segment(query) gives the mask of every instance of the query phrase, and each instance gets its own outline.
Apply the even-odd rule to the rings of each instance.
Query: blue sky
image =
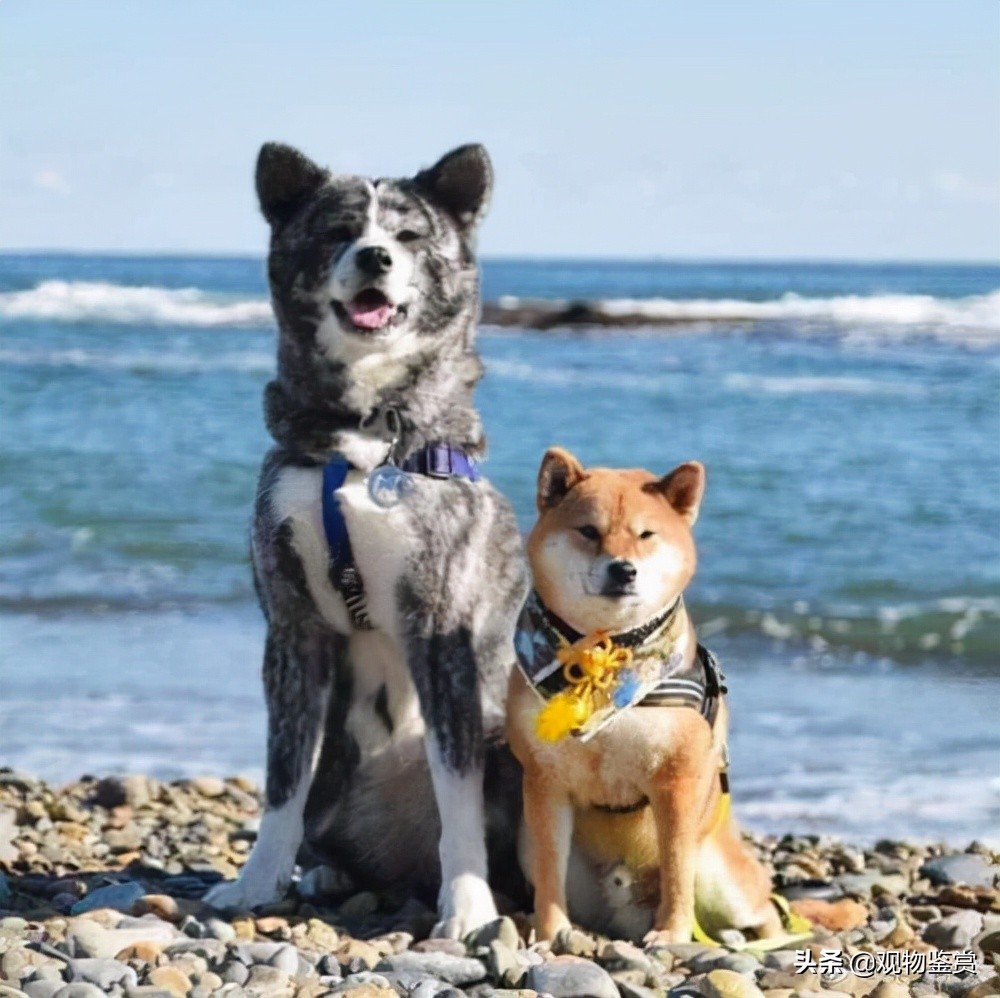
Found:
[[[261,140],[289,140],[334,169],[387,175],[411,172],[459,142],[483,140],[495,160],[498,187],[480,247],[491,255],[992,259],[1000,252],[1000,8],[996,0],[619,0],[613,3],[500,0],[352,0],[0,0],[0,248],[44,248],[262,252],[267,235],[251,196],[252,163]]]

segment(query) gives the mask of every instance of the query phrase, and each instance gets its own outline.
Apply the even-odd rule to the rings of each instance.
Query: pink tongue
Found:
[[[394,312],[394,307],[388,304],[372,305],[360,305],[353,302],[347,302],[346,308],[351,320],[355,325],[367,329],[379,329],[389,324]]]

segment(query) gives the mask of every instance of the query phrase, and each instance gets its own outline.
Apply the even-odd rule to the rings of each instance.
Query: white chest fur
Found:
[[[364,473],[352,470],[337,495],[347,526],[355,561],[364,584],[368,614],[377,627],[393,639],[398,637],[395,597],[398,582],[405,568],[411,533],[405,511],[400,507],[385,509],[376,505],[369,497]],[[322,501],[323,474],[321,468],[288,467],[281,471],[272,494],[272,508],[277,521],[291,524],[293,546],[303,565],[310,592],[324,619],[342,633],[350,633],[348,614],[342,597],[329,580],[329,549],[324,531]]]
[[[375,752],[385,736],[379,734],[383,722],[374,720],[374,703],[385,687],[386,707],[396,729],[419,733],[423,729],[414,691],[400,646],[394,600],[397,583],[405,565],[408,533],[401,509],[383,509],[370,501],[363,472],[352,471],[338,494],[350,536],[354,557],[364,583],[368,613],[378,631],[352,633],[344,600],[329,580],[329,550],[323,524],[322,503],[323,469],[290,467],[281,470],[272,495],[272,508],[277,521],[291,524],[293,546],[301,561],[312,598],[324,619],[339,632],[351,635],[350,658],[355,667],[354,696],[348,726],[366,752]]]

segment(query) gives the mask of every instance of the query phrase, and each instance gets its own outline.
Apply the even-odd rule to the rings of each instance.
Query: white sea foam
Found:
[[[765,302],[734,299],[607,299],[594,302],[594,307],[612,317],[634,316],[692,323],[742,322],[795,322],[799,324],[823,323],[847,327],[877,327],[886,335],[911,335],[916,331],[944,336],[959,333],[965,341],[988,343],[1000,339],[1000,288],[987,294],[950,299],[924,295],[888,294],[807,298],[790,293]],[[0,292],[0,319],[48,320],[58,322],[95,322],[206,327],[229,326],[268,326],[274,324],[270,305],[265,298],[232,299],[191,287],[176,289],[154,286],[128,286],[106,282],[47,280],[28,290]],[[518,307],[564,308],[566,301],[527,299],[505,296],[498,301],[501,307],[510,309]]]
[[[725,376],[724,385],[732,391],[779,395],[791,395],[838,394],[864,396],[874,396],[921,397],[927,394],[925,387],[897,381],[847,376],[766,376],[734,373]]]
[[[47,280],[28,290],[0,293],[0,319],[43,320],[59,322],[94,322],[205,327],[232,326],[267,326],[274,323],[270,305],[264,298],[233,300],[210,295],[196,288],[175,289],[153,286],[127,286],[104,282]]]
[[[619,372],[589,369],[588,370],[545,367],[517,361],[488,360],[487,371],[490,376],[508,380],[560,387],[582,388],[591,387],[600,389],[617,388],[649,392],[662,392],[666,383],[663,376],[642,375],[629,372]]]
[[[137,373],[198,373],[218,371],[232,371],[249,374],[271,374],[276,366],[273,354],[255,351],[231,351],[212,356],[177,353],[132,352],[114,353],[76,348],[66,349],[0,349],[0,364],[28,367],[64,367],[90,369],[121,370]]]
[[[902,294],[850,295],[811,299],[790,293],[765,302],[736,299],[608,299],[592,302],[595,310],[613,318],[685,323],[707,327],[721,323],[773,323],[794,324],[797,334],[808,335],[818,327],[838,329],[846,340],[860,343],[927,338],[953,341],[974,347],[988,347],[1000,343],[1000,288],[989,293],[953,299]],[[499,300],[500,307],[512,310],[520,307],[555,310],[567,307],[567,301],[548,301],[507,296]]]
[[[990,293],[958,299],[942,299],[927,295],[853,295],[824,298],[808,298],[789,293],[776,300],[762,301],[696,299],[688,300],[656,299],[609,299],[600,303],[601,310],[610,315],[643,315],[652,318],[698,321],[815,320],[849,324],[863,323],[908,326],[939,326],[1000,332],[1000,288]]]

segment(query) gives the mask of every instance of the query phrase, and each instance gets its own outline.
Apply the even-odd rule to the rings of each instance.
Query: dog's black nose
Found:
[[[607,568],[607,574],[609,582],[618,586],[626,586],[633,582],[638,574],[638,570],[634,564],[626,560],[615,560],[610,563]]]
[[[376,276],[388,272],[392,266],[392,258],[388,250],[381,246],[368,246],[359,250],[356,255],[356,265],[363,272],[372,276]]]

